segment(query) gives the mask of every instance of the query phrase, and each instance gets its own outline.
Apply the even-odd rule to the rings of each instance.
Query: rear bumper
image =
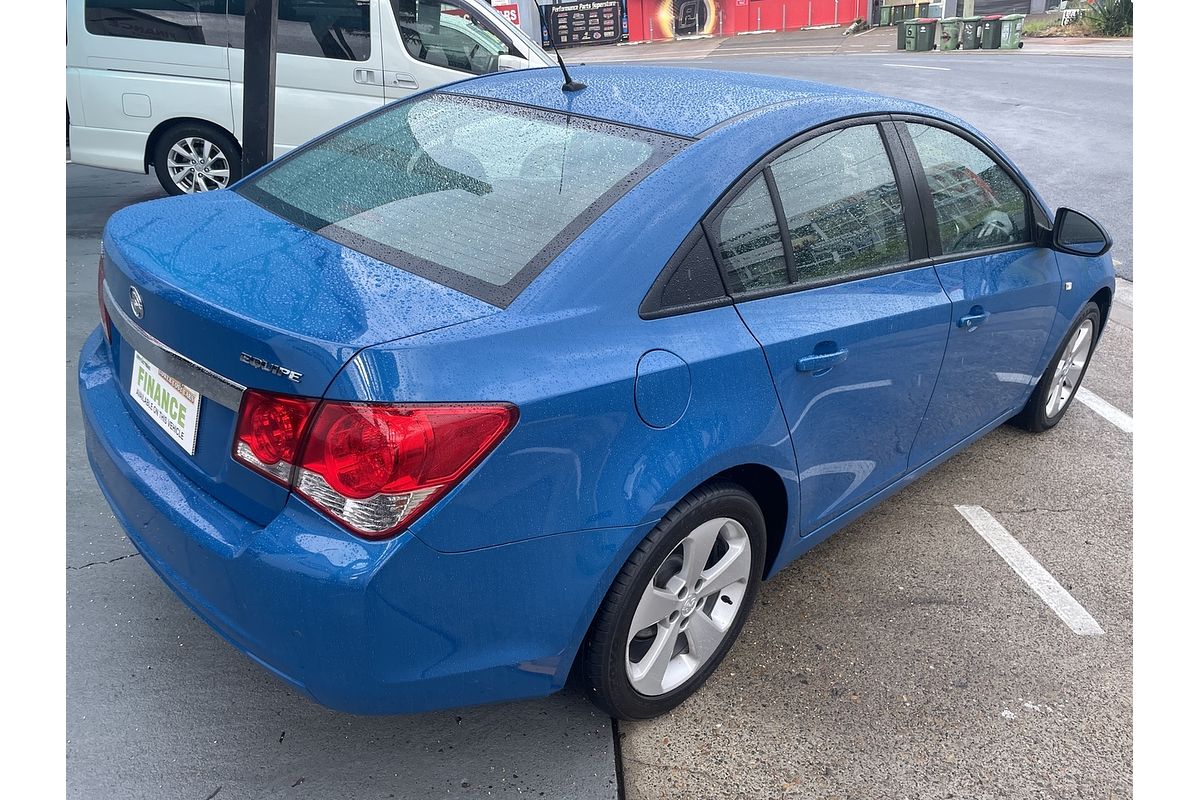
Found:
[[[403,713],[550,694],[563,685],[575,653],[617,568],[650,526],[600,529],[539,537],[508,545],[452,554],[437,552],[408,533],[383,544],[356,539],[295,498],[264,528],[230,510],[177,471],[140,432],[122,398],[100,330],[95,331],[81,353],[79,378],[88,454],[98,482],[122,527],[153,569],[204,620],[240,650],[323,705],[357,714]]]

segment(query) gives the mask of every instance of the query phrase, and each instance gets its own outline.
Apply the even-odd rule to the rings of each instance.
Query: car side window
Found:
[[[914,143],[932,195],[943,254],[953,254],[1029,242],[1031,233],[1028,221],[1028,200],[1024,191],[995,160],[967,140],[945,129],[909,122],[907,128]]]
[[[391,0],[402,40],[408,54],[414,59],[437,66],[478,75],[499,71],[499,55],[521,55],[500,37],[490,25],[467,8],[451,0]]]
[[[730,292],[735,294],[786,286],[789,282],[783,244],[772,201],[764,177],[760,174],[724,209],[716,225],[716,236],[720,258],[725,270]]]
[[[902,205],[893,167],[876,124],[866,124],[836,130],[800,143],[774,160],[770,167],[777,186],[793,250],[797,284],[806,285],[873,272],[908,261],[910,257]]]

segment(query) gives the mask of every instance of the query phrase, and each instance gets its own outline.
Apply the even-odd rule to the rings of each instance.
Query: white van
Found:
[[[141,173],[153,166],[163,187],[172,195],[222,188],[241,176],[244,0],[67,0],[67,97],[71,159],[76,163]],[[530,38],[482,0],[279,0],[274,156],[278,156],[337,125],[392,100],[474,74],[556,64]]]

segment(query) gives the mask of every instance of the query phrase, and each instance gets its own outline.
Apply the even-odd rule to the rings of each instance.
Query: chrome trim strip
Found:
[[[154,338],[137,325],[117,304],[106,281],[103,289],[105,304],[112,322],[124,340],[146,359],[186,385],[198,391],[201,395],[237,413],[245,387],[191,360]]]

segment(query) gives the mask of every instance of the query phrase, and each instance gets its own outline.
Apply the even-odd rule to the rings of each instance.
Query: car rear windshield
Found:
[[[440,92],[390,106],[310,144],[235,187],[244,197],[293,223],[380,260],[504,307],[573,239],[620,196],[685,145],[686,141],[662,134],[563,113]]]

